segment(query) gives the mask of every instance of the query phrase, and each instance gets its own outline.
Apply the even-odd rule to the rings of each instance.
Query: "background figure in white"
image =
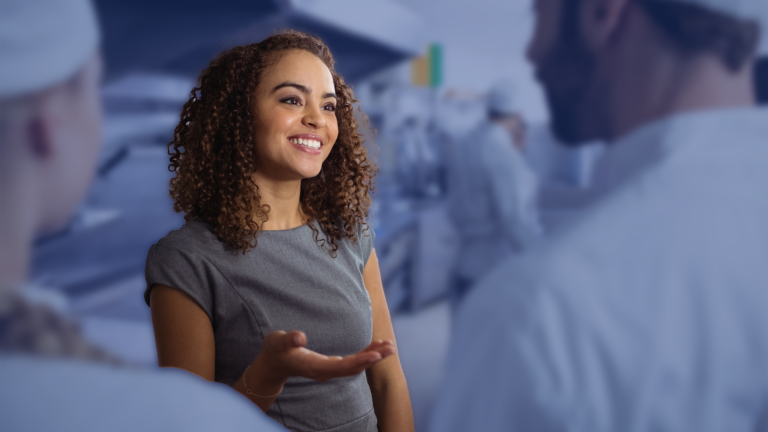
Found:
[[[427,130],[427,125],[418,116],[406,116],[400,126],[394,131],[398,145],[398,178],[404,192],[410,196],[416,196],[429,195],[430,186],[434,187],[437,183],[436,173],[437,163],[437,156],[431,145]]]
[[[76,323],[67,315],[61,296],[45,295],[39,289],[31,291],[28,281],[33,241],[39,235],[58,230],[69,221],[93,178],[101,141],[101,112],[99,87],[102,70],[98,25],[89,0],[1,0],[0,5],[0,204],[0,401],[0,431],[87,431],[244,430],[275,431],[281,429],[247,400],[227,386],[210,383],[185,372],[118,368],[113,357],[94,347],[79,334]]]
[[[643,431],[752,432],[768,430],[768,265],[768,110],[756,107],[752,74],[760,24],[756,19],[768,13],[766,0],[537,0],[537,29],[528,53],[545,88],[555,133],[567,144],[603,140],[610,143],[595,171],[589,199],[574,210],[578,213],[565,229],[552,233],[521,257],[503,263],[469,293],[457,315],[444,382],[431,425],[433,431],[549,431],[638,432]]]
[[[450,148],[447,165],[448,191],[448,213],[461,239],[452,298],[457,304],[474,282],[486,275],[498,263],[512,254],[520,251],[540,234],[541,230],[536,209],[537,191],[536,177],[526,163],[521,153],[525,138],[524,123],[516,111],[514,100],[514,89],[508,82],[495,85],[490,93],[488,110],[490,118]]]

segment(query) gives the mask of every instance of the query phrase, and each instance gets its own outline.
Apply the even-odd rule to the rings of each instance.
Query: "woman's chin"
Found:
[[[310,179],[316,177],[320,174],[321,170],[321,167],[305,167],[302,169],[297,170],[298,174],[301,179]]]

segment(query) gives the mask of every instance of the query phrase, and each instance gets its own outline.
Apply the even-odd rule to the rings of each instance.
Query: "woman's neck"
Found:
[[[275,230],[282,230],[295,228],[304,224],[306,220],[301,211],[300,200],[301,184],[301,180],[283,181],[277,181],[254,174],[254,180],[258,186],[262,205],[268,205],[270,209],[267,221],[263,223],[262,229],[266,231]],[[257,222],[260,222],[260,218],[256,217]]]

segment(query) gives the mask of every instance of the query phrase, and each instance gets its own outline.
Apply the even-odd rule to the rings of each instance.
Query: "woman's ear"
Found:
[[[579,12],[580,25],[586,46],[593,54],[602,51],[611,41],[617,33],[625,20],[624,17],[630,7],[631,0],[582,0]]]

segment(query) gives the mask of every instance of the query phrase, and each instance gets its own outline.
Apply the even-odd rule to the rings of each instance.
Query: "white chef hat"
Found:
[[[761,55],[768,55],[768,0],[662,0],[665,1],[683,3],[701,6],[717,12],[738,18],[748,20],[756,20],[760,23],[762,32],[762,39],[760,49]]]
[[[31,93],[65,81],[74,76],[96,49],[99,43],[99,30],[95,13],[89,0],[0,0],[0,99]]]
[[[488,107],[489,111],[495,114],[508,115],[513,114],[518,110],[515,84],[510,81],[501,81],[493,85],[489,91],[488,102]]]

